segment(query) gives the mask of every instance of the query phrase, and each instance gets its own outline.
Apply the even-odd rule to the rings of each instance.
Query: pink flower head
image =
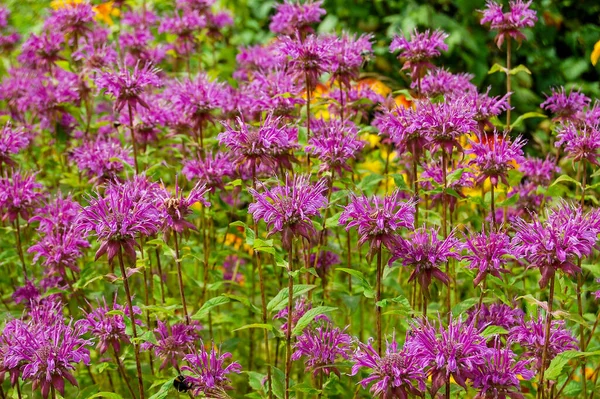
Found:
[[[276,5],[276,12],[271,21],[269,27],[272,32],[289,35],[293,35],[299,33],[303,36],[313,31],[311,25],[318,23],[326,12],[322,7],[323,0],[284,0],[284,2]]]
[[[407,69],[410,71],[412,80],[416,81],[424,75],[425,71],[434,66],[430,63],[431,59],[441,56],[441,51],[449,50],[445,40],[448,36],[445,32],[438,30],[431,32],[427,30],[421,34],[415,29],[412,33],[409,40],[402,35],[396,35],[393,39],[389,48],[391,52],[400,51],[398,58],[404,59],[405,63],[402,69]]]
[[[503,6],[492,0],[488,0],[486,4],[486,9],[482,11],[483,16],[480,22],[482,24],[490,23],[490,29],[498,31],[496,38],[496,43],[499,49],[507,37],[511,37],[520,42],[526,38],[521,29],[527,27],[533,27],[537,19],[536,12],[528,7],[532,5],[532,0],[525,2],[521,0],[511,0],[509,3],[509,12],[503,12]]]

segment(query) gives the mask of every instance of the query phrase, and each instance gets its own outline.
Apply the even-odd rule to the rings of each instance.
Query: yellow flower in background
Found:
[[[50,7],[55,10],[61,9],[64,8],[69,7],[76,4],[80,4],[84,1],[82,0],[52,0],[50,3]]]
[[[360,138],[368,143],[370,148],[373,148],[378,145],[382,137],[377,134],[369,133],[363,133],[360,137]]]
[[[596,65],[598,60],[600,57],[600,39],[599,41],[595,43],[594,48],[591,54],[591,62],[594,66]]]
[[[92,7],[96,15],[96,19],[103,22],[108,25],[113,25],[114,23],[111,17],[120,17],[120,10],[114,7],[114,1],[110,1],[102,3]]]
[[[391,88],[379,80],[374,78],[364,78],[359,80],[358,84],[357,84],[359,92],[361,88],[366,87],[370,88],[374,92],[386,98],[391,92]]]
[[[405,108],[411,108],[413,103],[408,99],[407,99],[405,95],[401,94],[394,98],[394,100],[397,106]]]

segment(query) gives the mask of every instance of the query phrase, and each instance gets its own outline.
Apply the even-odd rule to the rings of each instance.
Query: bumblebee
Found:
[[[173,387],[178,391],[184,393],[188,392],[191,388],[191,386],[185,382],[185,378],[183,375],[179,375],[174,379],[173,383]]]

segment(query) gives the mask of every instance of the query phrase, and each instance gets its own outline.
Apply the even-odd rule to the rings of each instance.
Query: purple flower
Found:
[[[175,368],[178,368],[178,362],[183,359],[189,349],[193,346],[194,342],[200,338],[198,333],[202,328],[196,321],[189,325],[180,323],[176,323],[170,326],[158,319],[157,327],[154,331],[156,338],[156,343],[148,342],[141,345],[142,350],[148,350],[153,348],[156,356],[162,360],[159,370],[163,370],[169,364]]]
[[[501,97],[499,96],[489,96],[490,87],[489,86],[485,93],[480,93],[476,91],[470,91],[462,96],[474,113],[474,118],[478,123],[480,131],[485,132],[486,128],[495,129],[494,125],[489,121],[494,117],[511,108],[508,103],[508,99],[512,93],[508,93]]]
[[[144,107],[148,108],[147,103],[141,98],[147,86],[153,86],[157,87],[161,85],[161,80],[157,74],[159,70],[146,63],[141,69],[138,63],[132,71],[123,67],[118,71],[100,71],[94,81],[100,90],[104,89],[106,93],[115,98],[114,109],[119,113],[126,105],[135,110],[138,104]]]
[[[474,155],[474,159],[469,164],[475,165],[480,175],[475,179],[476,184],[482,184],[488,177],[492,185],[497,186],[500,179],[505,185],[509,186],[507,178],[508,171],[513,169],[524,160],[522,148],[526,142],[520,136],[513,140],[510,139],[508,132],[505,132],[501,135],[495,130],[492,137],[488,136],[484,133],[476,132],[476,139],[470,141],[470,148],[466,153]]]
[[[331,82],[338,81],[340,85],[350,87],[350,82],[358,79],[360,70],[365,61],[373,52],[371,40],[374,38],[369,34],[364,34],[359,36],[343,33],[331,49]]]
[[[235,169],[229,153],[218,151],[214,155],[210,153],[206,154],[204,159],[195,159],[186,161],[183,167],[182,172],[189,181],[197,179],[202,183],[212,192],[224,188],[224,178],[235,176]]]
[[[476,371],[473,381],[473,387],[479,391],[474,399],[506,399],[507,397],[513,399],[525,399],[521,393],[520,380],[528,380],[534,377],[534,373],[526,367],[529,362],[525,361],[515,361],[515,355],[509,348],[501,348],[498,343],[494,348],[489,349],[485,357],[485,364],[479,366]]]
[[[431,32],[427,30],[421,34],[415,29],[412,33],[409,40],[402,35],[395,35],[389,48],[390,52],[400,51],[398,58],[405,60],[402,70],[406,69],[410,70],[412,80],[416,81],[423,76],[425,71],[429,68],[433,67],[430,60],[441,55],[441,51],[445,51],[449,48],[444,41],[449,35],[439,30]]]
[[[379,129],[381,134],[387,135],[395,146],[398,153],[410,152],[417,160],[421,155],[425,147],[428,143],[428,137],[423,129],[421,128],[419,115],[415,109],[411,107],[397,107],[392,110],[387,110],[377,116],[372,124]]]
[[[281,118],[276,118],[270,113],[263,122],[257,127],[253,126],[237,117],[237,126],[229,125],[225,125],[225,132],[220,133],[217,137],[219,143],[226,146],[235,154],[238,165],[246,164],[250,163],[251,167],[253,168],[263,164],[274,170],[280,165],[291,168],[291,160],[294,159],[291,151],[298,147],[297,140],[297,128],[285,126],[281,126]]]
[[[160,26],[158,30],[161,33],[169,33],[174,35],[177,37],[175,46],[177,53],[188,55],[188,56],[195,50],[197,42],[197,35],[207,24],[206,17],[202,15],[197,11],[192,10],[179,13],[177,10],[172,17],[166,17],[162,18]]]
[[[184,219],[192,213],[191,206],[199,202],[208,208],[211,204],[203,197],[208,190],[205,184],[198,182],[190,191],[187,197],[183,195],[176,181],[175,191],[174,195],[165,189],[158,191],[157,196],[158,205],[163,226],[163,230],[167,232],[171,230],[176,232],[181,233],[188,229],[196,230],[195,226],[190,222]]]
[[[559,206],[546,212],[546,221],[541,221],[538,215],[531,215],[531,223],[520,218],[513,223],[516,233],[512,242],[515,256],[525,259],[529,264],[528,268],[539,268],[541,275],[541,279],[539,283],[540,288],[544,288],[559,269],[569,276],[581,272],[581,268],[575,264],[576,260],[590,255],[596,243],[599,230],[598,224],[595,220],[595,215],[588,213],[584,213],[581,207],[562,202]]]
[[[43,28],[49,31],[59,32],[70,37],[72,43],[78,43],[78,38],[87,36],[90,33],[92,24],[93,24],[95,15],[92,5],[86,2],[77,3],[73,2],[54,10],[50,16],[46,21]]]
[[[209,353],[204,347],[204,343],[200,341],[200,349],[184,356],[184,358],[188,365],[180,367],[182,371],[189,373],[185,375],[185,382],[191,385],[191,390],[192,394],[197,396],[201,393],[208,397],[221,397],[226,390],[234,389],[230,385],[228,374],[233,373],[241,373],[242,369],[241,365],[235,361],[225,365],[226,360],[232,356],[230,352],[225,352],[219,356],[213,344]]]
[[[447,383],[452,376],[457,384],[466,389],[466,379],[473,378],[476,368],[484,363],[487,350],[486,341],[472,324],[465,323],[461,320],[450,320],[448,328],[444,328],[440,317],[437,323],[431,323],[427,320],[423,320],[414,326],[412,331],[407,339],[405,346],[410,347],[414,354],[420,358],[429,369],[432,380],[431,393],[434,398],[440,388]]]
[[[44,236],[37,242],[28,249],[28,253],[34,253],[33,262],[37,262],[40,258],[44,258],[42,264],[46,269],[46,275],[59,275],[66,279],[66,270],[67,268],[77,273],[80,271],[77,262],[83,255],[83,249],[90,246],[85,237],[82,237],[80,232],[76,231],[72,224],[66,230],[55,230]]]
[[[276,5],[276,12],[271,21],[269,27],[272,32],[277,33],[292,35],[299,33],[303,36],[313,31],[310,25],[320,22],[321,18],[327,12],[322,8],[323,0],[308,0],[304,1],[296,0],[284,0],[284,2]]]
[[[467,320],[468,324],[473,322],[476,317],[477,319],[477,324],[475,327],[481,330],[490,325],[502,327],[508,329],[523,323],[524,312],[520,309],[512,307],[503,303],[494,303],[489,305],[483,304],[480,310],[478,306],[473,307],[469,312],[469,316]]]
[[[578,122],[582,116],[584,109],[590,104],[591,99],[578,90],[571,90],[568,95],[564,87],[560,87],[551,89],[551,96],[546,96],[546,100],[540,106],[540,107],[548,110],[554,114],[554,120],[561,121],[567,121]]]
[[[85,170],[90,178],[101,183],[118,181],[118,176],[123,170],[125,163],[133,167],[133,161],[130,148],[124,148],[118,140],[100,138],[95,141],[88,141],[77,147],[72,150],[70,156],[75,162],[80,170]]]
[[[81,338],[85,331],[80,323],[64,323],[61,317],[49,318],[43,315],[41,320],[34,319],[28,322],[16,321],[9,326],[5,327],[4,334],[8,333],[10,345],[7,346],[4,356],[4,368],[11,370],[19,369],[23,380],[31,380],[33,390],[41,389],[41,394],[44,399],[48,398],[52,386],[62,395],[65,396],[65,379],[75,386],[79,386],[72,372],[78,363],[90,364],[89,350],[87,348],[92,342]],[[58,307],[57,311],[61,314],[63,310]]]
[[[260,72],[264,74],[268,73],[268,71],[273,70],[284,63],[284,56],[277,51],[277,43],[275,42],[264,45],[258,45],[246,47],[242,47],[238,49],[239,52],[236,57],[238,69],[234,72],[233,77],[240,80],[247,80],[253,76],[256,72]]]
[[[413,228],[414,221],[415,201],[401,201],[402,192],[397,190],[390,195],[384,197],[374,196],[370,198],[364,195],[358,196],[350,193],[350,201],[339,218],[339,223],[346,226],[346,231],[357,226],[359,237],[359,244],[361,245],[368,241],[370,242],[370,253],[373,254],[384,244],[391,252],[397,247],[400,228]]]
[[[557,140],[554,146],[559,147],[564,144],[564,149],[568,157],[577,162],[586,160],[595,165],[600,165],[599,159],[600,141],[600,125],[596,124],[594,125],[584,124],[577,126],[570,122],[566,122],[557,128]]]
[[[228,281],[232,281],[237,283],[241,283],[244,279],[244,275],[238,270],[241,268],[246,266],[246,260],[236,255],[228,255],[223,262],[223,280]]]
[[[336,360],[340,358],[347,360],[350,356],[352,339],[349,335],[345,333],[346,329],[342,330],[338,328],[334,328],[329,322],[324,325],[311,329],[305,329],[303,333],[297,337],[297,341],[294,345],[295,352],[291,356],[292,361],[305,357],[305,363],[307,372],[312,370],[314,377],[321,373],[328,376],[332,372],[336,374],[340,377],[340,372],[335,366]]]
[[[463,198],[467,198],[462,192],[464,188],[473,187],[474,183],[473,180],[475,176],[471,169],[466,164],[458,163],[446,172],[447,176],[453,175],[453,178],[447,180],[447,188],[455,191],[451,194],[447,192],[445,195],[443,192],[437,193],[431,195],[432,204],[438,204],[445,200],[450,211],[453,212],[459,200],[456,195]],[[422,183],[422,187],[429,190],[438,189],[443,186],[444,178],[441,160],[424,165],[424,169],[420,176]]]
[[[509,332],[509,341],[517,343],[525,349],[524,357],[533,359],[536,365],[534,369],[539,370],[542,365],[542,360],[543,350],[546,339],[546,320],[540,314],[537,319],[533,319],[512,328]],[[549,342],[546,354],[546,361],[550,362],[557,355],[568,350],[579,350],[578,341],[569,330],[565,328],[565,324],[563,320],[553,320],[551,323]]]
[[[483,16],[480,22],[482,24],[490,23],[490,29],[498,31],[495,41],[499,49],[507,37],[511,37],[520,42],[527,37],[520,31],[526,27],[533,27],[537,19],[536,12],[529,8],[533,1],[524,2],[521,0],[510,0],[509,5],[510,11],[503,13],[503,6],[491,0],[487,0],[486,9],[482,11]]]
[[[37,206],[43,195],[37,190],[43,187],[41,184],[35,182],[36,175],[23,174],[18,171],[13,173],[11,178],[7,177],[0,178],[0,209],[2,213],[2,220],[9,220],[12,224],[20,215],[23,220],[28,220],[34,208]]]
[[[312,119],[310,122],[312,133],[308,140],[308,145],[305,147],[306,151],[315,156],[322,162],[319,169],[320,173],[329,170],[336,173],[341,177],[344,170],[351,171],[351,167],[346,163],[350,160],[356,158],[357,153],[361,151],[366,143],[358,137],[359,129],[352,121],[342,121],[336,118],[331,118],[326,121],[322,119]]]
[[[34,69],[41,69],[52,73],[53,66],[54,62],[65,59],[60,54],[64,44],[64,38],[62,34],[57,32],[44,32],[39,35],[31,34],[29,38],[22,45],[21,53],[16,59],[25,66]]]
[[[35,221],[39,222],[38,231],[45,234],[50,234],[55,231],[63,231],[68,230],[75,221],[81,208],[79,203],[75,202],[70,195],[64,197],[60,191],[59,194],[50,202],[45,203],[42,207],[37,209],[34,216],[28,220],[30,223]]]
[[[131,344],[130,338],[126,331],[125,315],[130,316],[128,308],[117,303],[116,293],[111,307],[108,306],[105,298],[102,298],[102,303],[98,300],[98,306],[89,312],[84,311],[86,317],[80,321],[82,327],[85,332],[89,332],[92,336],[98,340],[97,350],[101,354],[105,353],[111,346],[118,355],[122,344]],[[133,306],[133,311],[134,315],[139,315],[143,312],[136,306]],[[136,324],[141,324],[141,320],[136,320]]]
[[[443,240],[438,239],[439,229],[421,227],[413,232],[408,239],[399,241],[397,246],[393,250],[393,254],[388,264],[390,265],[399,258],[404,266],[414,268],[409,278],[409,282],[416,279],[426,293],[433,277],[445,284],[448,285],[450,279],[445,273],[441,271],[440,266],[448,261],[449,258],[459,259],[460,255],[456,250],[460,244],[452,232]]]
[[[253,189],[247,189],[256,201],[249,205],[248,210],[252,215],[255,221],[264,220],[269,231],[268,237],[280,231],[283,245],[286,249],[290,248],[294,237],[301,236],[311,241],[317,234],[311,219],[320,216],[320,209],[327,206],[327,198],[323,195],[327,189],[325,180],[320,180],[315,184],[311,184],[307,176],[298,175],[291,179],[287,174],[285,183],[276,186],[271,189],[267,188],[261,193]]]
[[[427,137],[431,151],[435,152],[439,147],[448,154],[451,154],[453,147],[462,152],[462,147],[459,141],[460,137],[471,132],[476,131],[477,125],[474,114],[467,101],[463,98],[459,98],[434,104],[428,101],[422,101],[418,102],[415,110],[416,119],[413,121],[415,130],[421,130],[422,134]]]
[[[309,260],[309,265],[316,268],[317,273],[321,276],[323,276],[330,270],[332,266],[340,264],[341,261],[339,255],[333,252],[329,251],[322,251],[318,254],[318,258],[316,253],[311,253]]]
[[[333,60],[331,53],[333,48],[336,44],[336,38],[332,36],[317,36],[312,34],[303,39],[299,36],[289,37],[285,36],[280,38],[278,48],[280,53],[288,57],[288,64],[289,72],[294,79],[304,82],[304,85],[310,90],[314,90],[322,73],[331,69]]]
[[[312,304],[307,301],[306,297],[301,297],[296,300],[294,309],[292,311],[292,330],[296,325],[300,319],[306,312],[312,308]],[[289,320],[287,307],[283,307],[272,319],[282,319],[286,320],[281,327],[282,332],[285,334],[287,333],[288,323]],[[322,314],[315,317],[314,322],[320,321],[324,321],[329,322],[329,318],[325,315]]]
[[[83,208],[77,222],[77,230],[85,233],[94,232],[101,244],[95,256],[96,260],[106,253],[110,261],[123,250],[129,261],[133,264],[136,258],[135,247],[139,246],[136,240],[139,235],[150,236],[157,232],[160,226],[160,215],[156,205],[155,194],[149,191],[137,190],[132,184],[111,184],[106,189],[104,195],[97,194],[89,197],[88,206]]]
[[[12,295],[12,300],[17,304],[23,303],[27,307],[31,306],[36,303],[41,298],[41,293],[39,289],[32,280],[26,279],[23,286],[16,287]]]
[[[501,273],[511,273],[505,267],[513,253],[509,237],[503,232],[495,232],[493,231],[487,234],[485,232],[477,233],[470,232],[462,246],[466,254],[462,256],[462,260],[467,260],[469,269],[476,269],[478,273],[473,282],[476,287],[489,274],[501,279]]]
[[[418,88],[418,81],[413,81],[411,84],[411,88],[419,90],[422,95],[432,98],[439,96],[460,96],[469,93],[476,92],[477,88],[471,81],[474,77],[474,75],[466,73],[453,74],[442,68],[438,68],[429,71],[421,80],[420,83],[421,87]]]
[[[245,97],[243,100],[244,106],[250,114],[259,114],[265,111],[270,112],[277,116],[291,116],[297,114],[297,105],[304,104],[305,100],[301,96],[302,87],[297,80],[284,70],[274,69],[267,72],[255,72],[252,80],[246,85],[242,87],[242,92]]]
[[[8,121],[5,126],[0,129],[0,168],[3,163],[15,168],[16,164],[12,159],[11,156],[17,153],[28,146],[30,138],[22,127],[13,127]]]
[[[555,161],[548,156],[544,159],[527,156],[519,162],[519,169],[524,175],[528,182],[535,184],[535,186],[546,186],[553,180],[555,173],[560,172],[560,167],[556,165]]]
[[[400,350],[394,337],[391,342],[387,342],[386,354],[382,357],[375,351],[370,342],[366,344],[359,342],[353,357],[354,363],[351,374],[355,375],[363,368],[372,369],[371,374],[360,382],[363,388],[374,382],[370,390],[373,395],[382,399],[405,399],[412,395],[423,397],[426,389],[426,378],[422,360],[407,348]]]

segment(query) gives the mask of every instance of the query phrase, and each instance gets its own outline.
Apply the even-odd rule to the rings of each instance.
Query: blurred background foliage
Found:
[[[505,48],[498,49],[494,42],[494,33],[479,23],[481,16],[480,10],[485,7],[485,0],[325,0],[324,4],[327,14],[316,30],[321,33],[348,31],[373,33],[375,40],[375,57],[365,68],[365,73],[376,76],[395,90],[408,87],[408,78],[400,70],[400,64],[387,48],[394,34],[408,33],[414,29],[442,29],[450,35],[447,41],[449,50],[436,62],[452,72],[468,72],[474,75],[474,82],[483,90],[491,86],[491,95],[503,94],[505,87],[505,76],[499,73],[488,75],[489,68],[496,63],[505,66]],[[600,2],[596,0],[534,0],[533,8],[538,12],[538,22],[534,28],[526,30],[527,40],[518,48],[513,50],[513,66],[524,64],[532,74],[520,73],[513,77],[513,107],[517,116],[526,112],[539,111],[539,105],[553,86],[577,87],[592,98],[600,98],[599,69],[590,63],[590,56],[596,42],[600,40]],[[274,13],[275,0],[217,0],[220,6],[231,10],[236,25],[227,33],[224,41],[215,44],[217,51],[215,56],[210,47],[205,50],[209,59],[216,56],[214,73],[228,79],[233,71],[238,46],[267,43],[273,36],[269,31],[269,18]],[[51,0],[3,0],[12,12],[11,22],[23,35],[40,29]],[[161,12],[167,12],[174,8],[174,0],[145,0],[148,7]],[[527,120],[520,130],[547,130],[548,121],[542,122],[536,118]],[[126,5],[140,5],[144,0],[127,0]],[[96,5],[103,1],[93,0]],[[118,23],[111,28],[118,29]]]

